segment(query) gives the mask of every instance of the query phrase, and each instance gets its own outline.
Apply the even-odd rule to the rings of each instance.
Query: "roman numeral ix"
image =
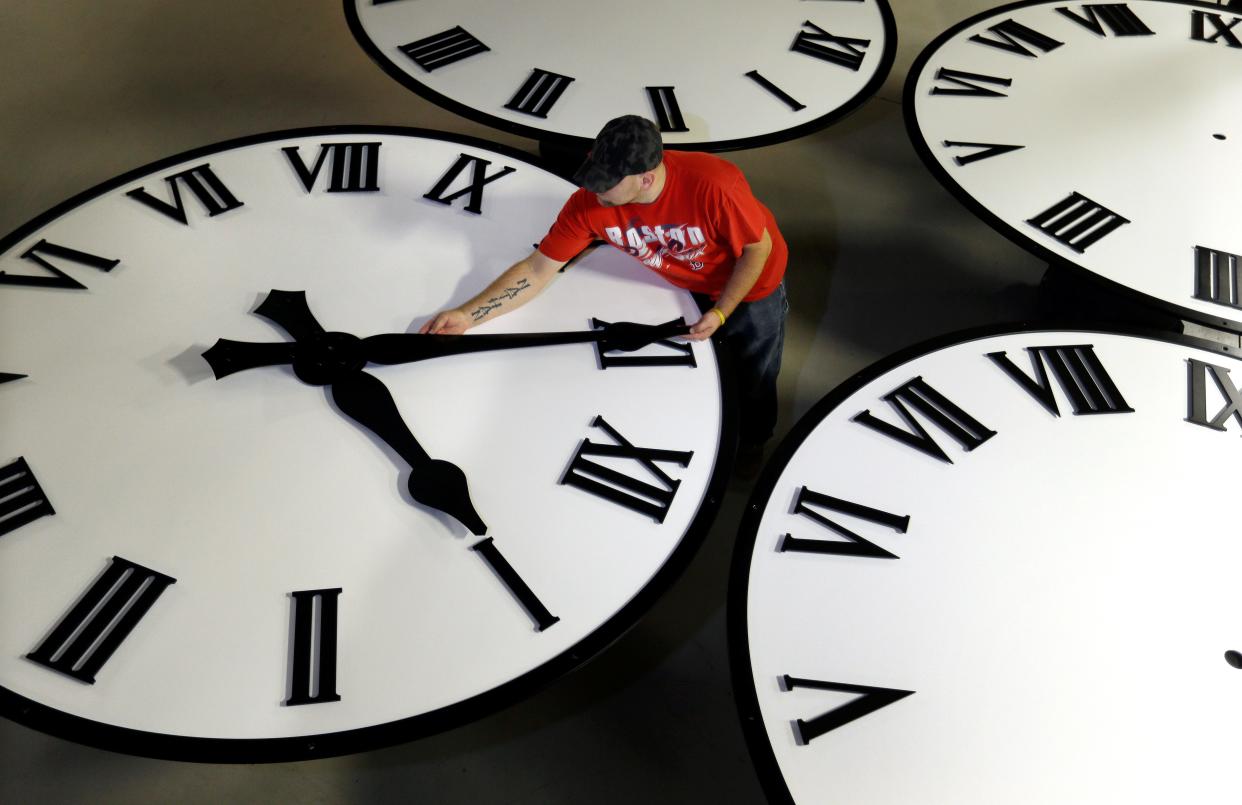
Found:
[[[1192,25],[1191,36],[1193,40],[1211,44],[1221,41],[1231,48],[1242,48],[1242,42],[1233,29],[1241,22],[1242,18],[1234,17],[1227,24],[1222,14],[1195,10],[1192,13]],[[1207,25],[1210,21],[1212,30],[1210,36],[1207,30]]]
[[[18,528],[44,516],[55,514],[54,510],[23,456],[0,469],[0,536],[12,532]]]
[[[793,511],[842,536],[849,541],[796,538],[788,534],[784,535],[777,549],[780,553],[787,551],[878,558],[897,559],[897,555],[885,550],[810,507],[815,506],[886,527],[898,533],[906,533],[910,519],[909,515],[901,516],[816,492],[804,486],[799,489]]]
[[[665,354],[643,355],[626,352],[605,352],[600,342],[594,342],[601,369],[620,367],[682,366],[697,368],[697,363],[691,344],[667,339],[654,342],[649,347],[662,349]],[[611,322],[592,318],[592,327],[597,329],[610,325]]]
[[[1003,351],[988,353],[988,357],[1053,415],[1060,416],[1057,401],[1048,376],[1048,367],[1070,401],[1075,415],[1129,413],[1133,412],[1108,374],[1091,345],[1066,345],[1045,347],[1027,347],[1035,373],[1034,379],[1017,367]]]
[[[306,191],[311,192],[324,165],[330,159],[331,169],[327,192],[370,192],[379,190],[378,182],[379,142],[360,143],[336,143],[320,145],[318,156],[313,166],[307,167],[299,154],[300,146],[289,146],[282,149]]]
[[[89,684],[94,684],[96,675],[168,586],[175,583],[175,579],[120,557],[114,557],[109,566],[34,652],[26,655],[30,660]]]
[[[913,430],[906,430],[879,419],[866,410],[854,416],[852,420],[927,455],[949,463],[954,463],[913,414],[911,408],[920,413],[949,435],[967,451],[975,449],[996,434],[976,420],[927,383],[919,376],[882,397]]]
[[[810,27],[812,31],[798,31],[790,50],[842,66],[854,71],[859,69],[871,40],[843,37],[834,35],[808,20],[803,23],[803,27]]]
[[[576,487],[608,501],[648,516],[661,523],[665,520],[681,481],[673,479],[658,466],[656,462],[665,462],[687,467],[692,457],[693,452],[636,447],[605,421],[602,416],[596,416],[591,425],[604,431],[617,444],[601,444],[584,439],[559,484]],[[658,480],[658,486],[630,476],[594,461],[591,458],[623,459],[637,463]]]
[[[339,701],[341,697],[336,693],[338,614],[338,601],[342,588],[293,591],[293,639],[289,697],[284,703],[289,706]]]
[[[1230,369],[1211,364],[1193,358],[1188,360],[1189,384],[1187,422],[1219,431],[1224,431],[1226,422],[1231,415],[1238,423],[1242,426],[1242,395],[1229,378]],[[1207,397],[1206,384],[1209,373],[1219,392],[1227,401],[1225,406],[1209,419],[1207,412]]]
[[[205,163],[164,178],[170,190],[172,202],[157,198],[142,187],[127,191],[126,195],[167,217],[183,225],[188,225],[188,219],[181,193],[182,185],[196,198],[211,218],[244,205],[236,198],[216,175],[209,164]]]
[[[448,205],[461,196],[469,195],[465,208],[469,213],[482,214],[483,190],[484,186],[514,172],[514,168],[507,166],[489,176],[485,172],[491,161],[463,153],[428,193],[422,196],[427,199]],[[445,195],[456,180],[470,166],[471,174],[466,186],[449,195]]]

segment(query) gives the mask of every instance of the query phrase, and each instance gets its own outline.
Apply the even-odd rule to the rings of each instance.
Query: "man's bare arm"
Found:
[[[539,294],[565,263],[548,258],[536,249],[532,254],[512,265],[481,292],[460,306],[440,312],[424,325],[419,331],[425,334],[459,334],[481,323],[518,308]]]
[[[702,340],[711,336],[734,311],[753,287],[761,275],[772,248],[770,235],[765,227],[760,241],[744,246],[731,275],[714,307],[702,316],[691,328],[690,333],[687,337],[691,340]],[[720,315],[715,314],[714,310],[720,310]]]

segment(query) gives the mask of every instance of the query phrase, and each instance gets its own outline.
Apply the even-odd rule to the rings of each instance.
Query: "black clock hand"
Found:
[[[599,342],[604,350],[634,351],[655,341],[689,333],[689,327],[682,319],[678,319],[657,325],[647,325],[628,322],[605,324],[594,330],[561,332],[479,335],[382,334],[362,339],[362,349],[367,361],[380,364],[400,364],[446,356],[476,352],[577,343]]]
[[[450,462],[431,458],[414,437],[402,419],[391,394],[380,380],[359,370],[346,373],[332,382],[330,388],[333,399],[344,413],[374,433],[402,456],[412,469],[407,485],[410,494],[419,503],[450,514],[476,535],[484,535],[488,529],[477,513],[470,498],[466,476],[460,468]]]

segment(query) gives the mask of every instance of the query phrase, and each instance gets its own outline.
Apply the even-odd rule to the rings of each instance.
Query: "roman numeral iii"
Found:
[[[343,143],[321,144],[315,163],[308,168],[300,156],[300,146],[291,146],[282,148],[301,183],[307,192],[311,192],[325,163],[331,161],[331,169],[327,192],[370,192],[379,190],[378,182],[379,142]]]
[[[1226,431],[1225,424],[1230,416],[1234,417],[1238,424],[1242,425],[1242,395],[1229,378],[1230,369],[1211,364],[1193,358],[1188,360],[1189,383],[1188,381],[1188,414],[1185,421],[1219,431]],[[1209,375],[1227,404],[1209,419],[1207,412],[1207,395],[1206,382]]]
[[[1239,255],[1196,245],[1194,261],[1195,268],[1194,291],[1194,298],[1221,305],[1242,309],[1242,290],[1239,286]]]
[[[23,456],[0,469],[0,536],[10,533],[18,528],[44,516],[55,514],[54,510]]]
[[[120,557],[114,557],[109,566],[39,646],[26,658],[88,684],[93,684],[99,671],[146,614],[168,586],[175,583],[176,579]]]
[[[601,444],[584,439],[560,483],[578,488],[608,501],[648,516],[658,522],[663,522],[671,506],[680,483],[661,469],[656,462],[673,463],[686,468],[692,458],[693,452],[636,447],[605,421],[602,416],[596,416],[591,425],[604,431],[617,444]],[[594,458],[627,460],[643,468],[658,481],[659,485],[643,481],[592,460]]]

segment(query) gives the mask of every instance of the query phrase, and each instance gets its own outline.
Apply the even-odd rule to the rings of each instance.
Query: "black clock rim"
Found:
[[[993,229],[1021,248],[1036,255],[1050,264],[1067,270],[1075,277],[1098,286],[1119,298],[1207,326],[1242,334],[1242,319],[1214,316],[1144,292],[1103,276],[1053,251],[1016,226],[1004,220],[964,189],[937,160],[919,125],[915,106],[916,87],[926,65],[944,43],[966,29],[988,19],[1025,7],[1055,4],[1061,0],[1020,0],[989,9],[954,25],[931,41],[916,57],[909,70],[903,92],[903,114],[908,136],[924,164],[951,195]],[[1229,12],[1228,8],[1203,0],[1160,0],[1160,2]]]
[[[370,58],[391,78],[426,100],[457,115],[508,133],[582,153],[588,151],[593,138],[576,136],[507,120],[475,108],[437,92],[400,69],[367,36],[356,10],[357,0],[343,0],[344,11],[351,33]],[[717,153],[763,147],[803,137],[839,121],[855,111],[875,94],[889,75],[896,56],[897,32],[894,16],[887,0],[874,0],[881,14],[885,41],[875,73],[856,94],[831,111],[820,117],[792,127],[767,134],[728,140],[666,143],[665,148],[671,150],[707,151]]]
[[[374,750],[425,737],[475,721],[521,701],[600,654],[636,624],[685,571],[703,543],[714,520],[732,468],[738,427],[733,368],[726,353],[710,341],[718,365],[721,429],[713,469],[699,507],[676,547],[656,572],[624,606],[573,646],[538,666],[491,689],[442,708],[406,718],[345,731],[290,737],[244,739],[208,738],[150,732],[100,722],[70,714],[25,697],[0,685],[0,715],[23,725],[60,738],[106,750],[158,759],[210,763],[258,763],[304,761]],[[482,149],[524,162],[556,176],[540,159],[522,151],[474,137],[419,128],[357,124],[308,127],[253,134],[200,147],[160,159],[103,182],[52,207],[0,239],[0,255],[35,230],[91,200],[138,178],[186,161],[240,147],[296,137],[343,134],[402,135],[441,140]]]
[[[845,380],[816,402],[798,421],[777,447],[760,474],[740,522],[729,574],[726,620],[727,644],[734,701],[748,749],[762,787],[771,803],[794,803],[768,739],[754,686],[746,617],[750,567],[760,523],[777,481],[796,452],[822,421],[866,385],[882,375],[905,364],[939,351],[995,336],[1064,332],[1129,336],[1197,348],[1242,361],[1242,350],[1213,341],[1148,328],[1119,325],[1091,325],[1025,321],[981,326],[952,332],[908,346],[867,366]]]

